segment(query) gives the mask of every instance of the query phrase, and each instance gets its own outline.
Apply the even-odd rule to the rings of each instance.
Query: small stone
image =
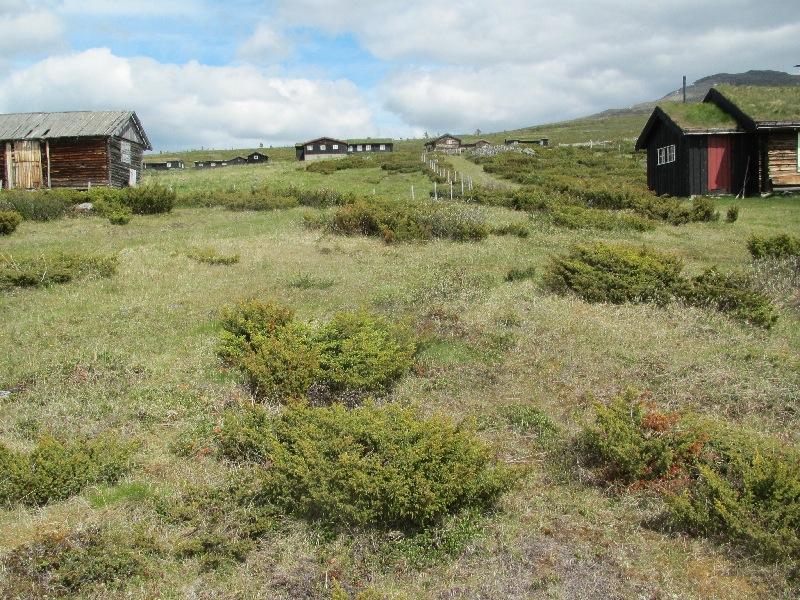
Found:
[[[83,214],[87,214],[93,211],[93,203],[89,202],[86,202],[75,205],[74,210],[79,213]]]
[[[7,390],[0,390],[0,399],[4,399],[10,397],[12,392]]]

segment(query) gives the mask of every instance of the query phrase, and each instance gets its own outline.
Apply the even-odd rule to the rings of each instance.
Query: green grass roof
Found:
[[[658,105],[672,120],[684,130],[709,130],[720,129],[733,130],[737,128],[737,124],[734,118],[715,105],[708,103],[691,103],[665,102]]]
[[[715,88],[755,122],[800,122],[800,86],[782,86],[778,87],[760,86],[744,86],[720,85]]]
[[[375,138],[371,139],[367,138],[365,139],[348,139],[347,142],[349,144],[384,144],[393,143],[393,139],[383,138]]]

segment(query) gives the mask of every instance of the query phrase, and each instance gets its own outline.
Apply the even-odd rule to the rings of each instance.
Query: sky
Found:
[[[0,0],[0,112],[91,110],[136,110],[156,150],[280,146],[316,137],[416,137],[451,132],[498,131],[575,118],[660,97],[680,86],[682,74],[691,81],[713,73],[768,69],[797,73],[800,60],[800,14],[795,0],[673,0],[669,2],[602,0],[325,0],[139,0],[132,2],[97,0]]]

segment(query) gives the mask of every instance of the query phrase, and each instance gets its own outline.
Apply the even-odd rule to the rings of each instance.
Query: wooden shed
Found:
[[[425,147],[427,151],[438,151],[455,153],[460,151],[462,144],[462,139],[448,133],[426,142]]]
[[[378,153],[393,152],[393,140],[390,139],[370,138],[364,139],[353,139],[347,140],[348,146],[348,153],[352,154],[369,153]]]
[[[267,164],[269,160],[268,156],[260,152],[255,151],[250,153],[246,158],[248,164]]]
[[[715,193],[751,195],[800,186],[800,168],[798,164],[800,121],[800,86],[778,87],[752,86],[720,86],[710,90],[701,104],[662,103],[655,108],[636,143],[636,150],[646,149],[648,187],[660,195],[688,196]]]
[[[331,158],[339,158],[347,156],[348,152],[348,142],[328,137],[322,137],[302,143],[295,144],[297,160],[306,161],[317,160]]]
[[[173,160],[155,161],[143,161],[143,168],[146,170],[163,170],[184,169],[184,164],[183,160],[177,159],[171,159]]]
[[[143,151],[153,149],[135,111],[113,111],[95,112],[81,111],[77,112],[0,114],[0,180],[4,188],[68,188],[85,189],[92,186],[123,187],[137,185],[143,169]]]

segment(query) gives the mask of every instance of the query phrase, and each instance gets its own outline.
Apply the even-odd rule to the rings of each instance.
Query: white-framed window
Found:
[[[124,164],[131,164],[131,146],[129,142],[123,140],[120,144],[121,154],[121,162]]]
[[[384,144],[380,144],[379,148],[381,151],[385,151],[386,149],[386,145]]]
[[[660,166],[667,164],[672,163],[676,161],[676,145],[671,145],[663,147],[657,149],[657,165]]]
[[[368,144],[367,146],[366,144],[366,151],[370,151],[372,150],[372,146]]]
[[[326,149],[326,145],[321,143],[320,148],[321,151],[325,151]]]
[[[171,162],[167,162],[166,164],[167,168],[171,168],[172,167],[172,163]]]
[[[213,167],[217,166],[216,165],[216,163],[215,162],[211,162],[210,166]]]
[[[355,150],[355,147],[352,145],[350,145],[348,149],[351,153],[352,152]]]
[[[306,149],[309,151],[313,151],[313,145],[308,145],[307,144]]]
[[[259,156],[257,155],[255,155],[251,158],[254,160],[259,160]]]
[[[362,151],[362,145],[358,145],[357,147],[357,151]]]
[[[333,144],[332,147],[333,150],[337,150],[339,149],[339,145],[337,144]]]

